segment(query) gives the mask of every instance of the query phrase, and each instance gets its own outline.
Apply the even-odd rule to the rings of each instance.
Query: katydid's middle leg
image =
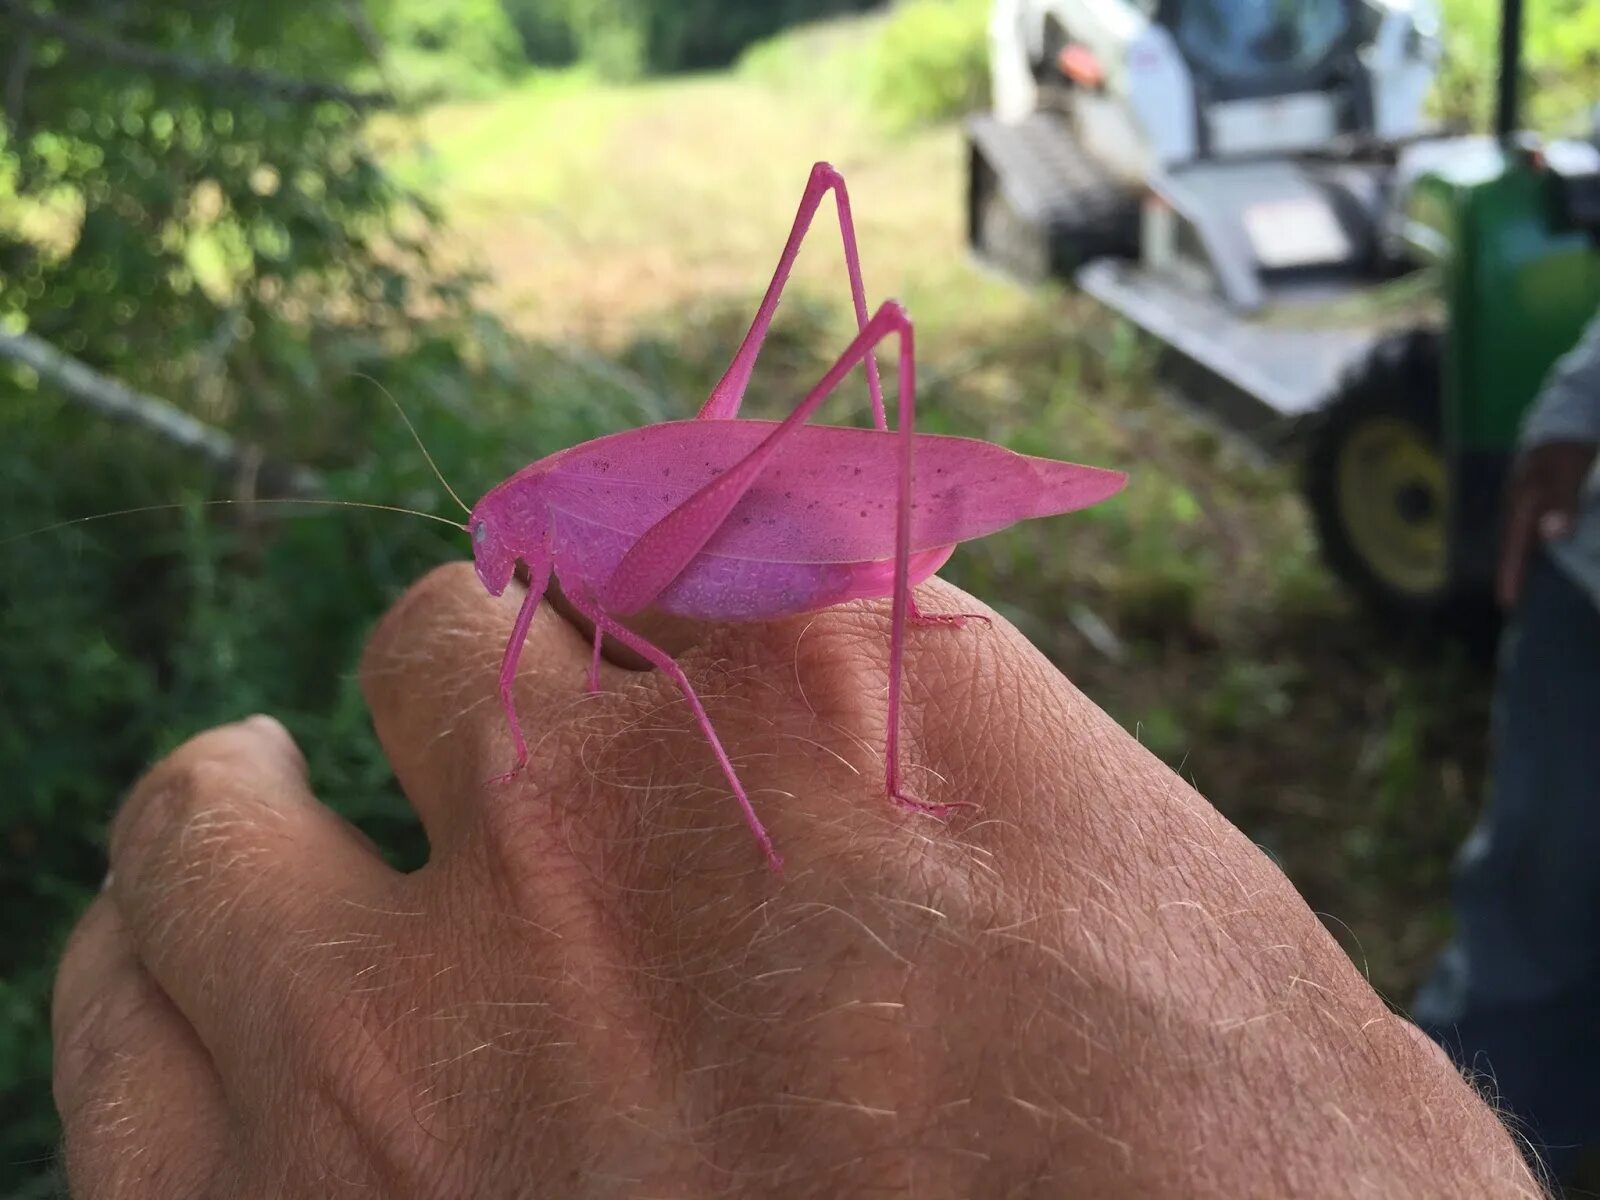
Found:
[[[603,632],[597,624],[594,630],[592,653],[587,685],[589,693],[597,693],[600,689],[600,671],[603,643]]]
[[[615,620],[588,596],[580,595],[575,588],[570,595],[575,607],[595,624],[597,639],[605,633],[642,656],[671,677],[690,706],[694,716],[739,803],[747,825],[774,871],[782,872],[782,862],[767,831],[757,815],[737,774],[689,680],[672,656]]]

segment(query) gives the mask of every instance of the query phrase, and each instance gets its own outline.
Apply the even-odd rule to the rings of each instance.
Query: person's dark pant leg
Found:
[[[1495,702],[1491,796],[1483,818],[1461,850],[1454,892],[1456,935],[1416,1000],[1412,1016],[1464,1065],[1493,1076],[1492,1091],[1559,1175],[1584,1147],[1600,1146],[1600,613],[1593,600],[1541,554],[1530,570],[1521,601],[1504,639]]]

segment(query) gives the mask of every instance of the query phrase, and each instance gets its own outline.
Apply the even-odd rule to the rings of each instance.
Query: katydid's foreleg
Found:
[[[758,817],[738,776],[712,725],[707,713],[687,677],[671,655],[618,622],[586,597],[572,595],[574,605],[594,623],[598,637],[603,631],[638,653],[670,677],[686,699],[722,770],[742,810],[746,822],[772,868],[781,873],[782,862],[767,831]]]
[[[908,622],[913,625],[949,627],[957,629],[963,628],[970,619],[980,621],[987,625],[992,625],[992,619],[984,613],[934,614],[923,613],[917,606],[913,591],[909,601]]]
[[[868,315],[858,251],[848,195],[842,176],[829,163],[816,163],[813,168],[780,259],[756,315],[735,356],[697,416],[702,419],[719,419],[736,417],[752,371],[801,244],[823,196],[830,190],[834,191],[854,311],[859,330],[867,325]],[[866,356],[866,368],[875,426],[879,429],[888,429],[876,357]]]
[[[489,781],[497,784],[512,779],[526,766],[529,754],[515,706],[514,687],[518,662],[536,609],[548,585],[551,568],[547,560],[536,573],[530,573],[529,589],[520,607],[505,649],[498,684],[499,698],[511,732],[516,758],[513,769]]]

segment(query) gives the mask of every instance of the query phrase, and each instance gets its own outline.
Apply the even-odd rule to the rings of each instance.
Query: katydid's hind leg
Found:
[[[572,599],[576,607],[595,624],[597,635],[602,631],[641,655],[673,680],[689,704],[699,726],[706,738],[741,808],[746,822],[772,869],[781,873],[782,861],[774,847],[770,836],[757,815],[737,774],[689,680],[672,656],[613,619],[587,597],[580,598],[574,595]]]
[[[902,807],[942,818],[957,807],[973,807],[966,803],[935,804],[923,801],[900,784],[900,709],[902,698],[906,628],[908,623],[954,624],[965,619],[957,614],[949,621],[941,615],[928,616],[917,611],[910,581],[911,501],[913,476],[915,401],[915,358],[913,326],[902,310],[895,321],[899,333],[898,376],[898,429],[900,456],[897,484],[897,511],[894,586],[892,602],[888,697],[886,718],[885,787],[890,800]]]
[[[725,373],[697,415],[697,419],[723,419],[736,417],[756,360],[802,242],[826,192],[834,190],[847,271],[858,331],[866,326],[868,315],[858,249],[848,195],[842,176],[829,164],[820,162],[814,165],[778,264],[751,325]],[[886,431],[887,424],[880,377],[875,356],[869,353],[865,359],[875,427]]]
[[[504,652],[498,683],[498,696],[511,733],[517,759],[512,769],[487,781],[495,784],[507,782],[518,776],[528,763],[529,753],[515,706],[514,689],[517,666],[533,616],[548,583],[549,571],[547,566],[541,579],[531,580],[528,592],[520,607]]]

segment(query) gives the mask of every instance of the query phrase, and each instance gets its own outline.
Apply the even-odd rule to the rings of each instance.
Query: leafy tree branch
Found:
[[[198,83],[267,94],[291,102],[339,101],[356,108],[393,107],[396,99],[388,92],[356,91],[328,81],[298,79],[262,69],[212,62],[115,38],[91,30],[60,16],[37,12],[21,0],[0,0],[0,12],[31,30],[60,39],[69,46],[109,62],[155,73],[164,73]]]

